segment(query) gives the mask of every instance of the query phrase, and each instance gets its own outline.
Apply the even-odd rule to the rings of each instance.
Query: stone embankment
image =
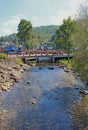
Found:
[[[0,61],[0,92],[4,91],[8,91],[11,87],[12,86],[17,82],[18,82],[22,79],[24,71],[28,68],[31,67],[25,64],[20,64],[13,61],[1,60]]]

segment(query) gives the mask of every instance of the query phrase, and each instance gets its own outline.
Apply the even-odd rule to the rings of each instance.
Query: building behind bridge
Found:
[[[47,42],[43,42],[45,43],[40,43],[38,47],[39,50],[52,50],[56,49],[56,47],[55,43]]]

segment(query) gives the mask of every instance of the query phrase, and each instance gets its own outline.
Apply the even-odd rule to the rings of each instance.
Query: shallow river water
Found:
[[[76,81],[73,76],[67,73],[63,71],[65,70],[59,68],[55,66],[54,65],[52,70],[52,68],[44,67],[35,67],[31,68],[26,72],[25,77],[22,81],[13,86],[11,90],[0,94],[0,130],[88,130],[88,96],[84,96],[80,95],[79,90],[80,88],[81,90],[81,85],[80,81]]]

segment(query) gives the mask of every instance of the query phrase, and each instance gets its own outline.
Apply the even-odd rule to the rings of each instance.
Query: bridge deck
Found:
[[[14,54],[8,54],[8,57],[19,57],[26,60],[27,59],[32,60],[36,60],[37,62],[40,58],[42,60],[40,61],[47,59],[51,59],[53,61],[61,59],[67,59],[68,57],[68,55],[66,53],[57,51],[53,50],[55,51],[51,50],[53,51],[48,51],[34,52],[28,53]],[[74,55],[70,54],[69,58],[72,58],[73,56]]]

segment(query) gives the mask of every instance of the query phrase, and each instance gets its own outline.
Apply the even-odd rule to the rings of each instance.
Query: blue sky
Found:
[[[32,22],[33,27],[47,25],[60,25],[62,23],[63,19],[69,17],[67,16],[71,16],[74,17],[77,12],[76,12],[80,3],[85,2],[85,0],[0,0],[0,36],[8,35],[17,32],[17,27],[21,19],[26,19]]]

